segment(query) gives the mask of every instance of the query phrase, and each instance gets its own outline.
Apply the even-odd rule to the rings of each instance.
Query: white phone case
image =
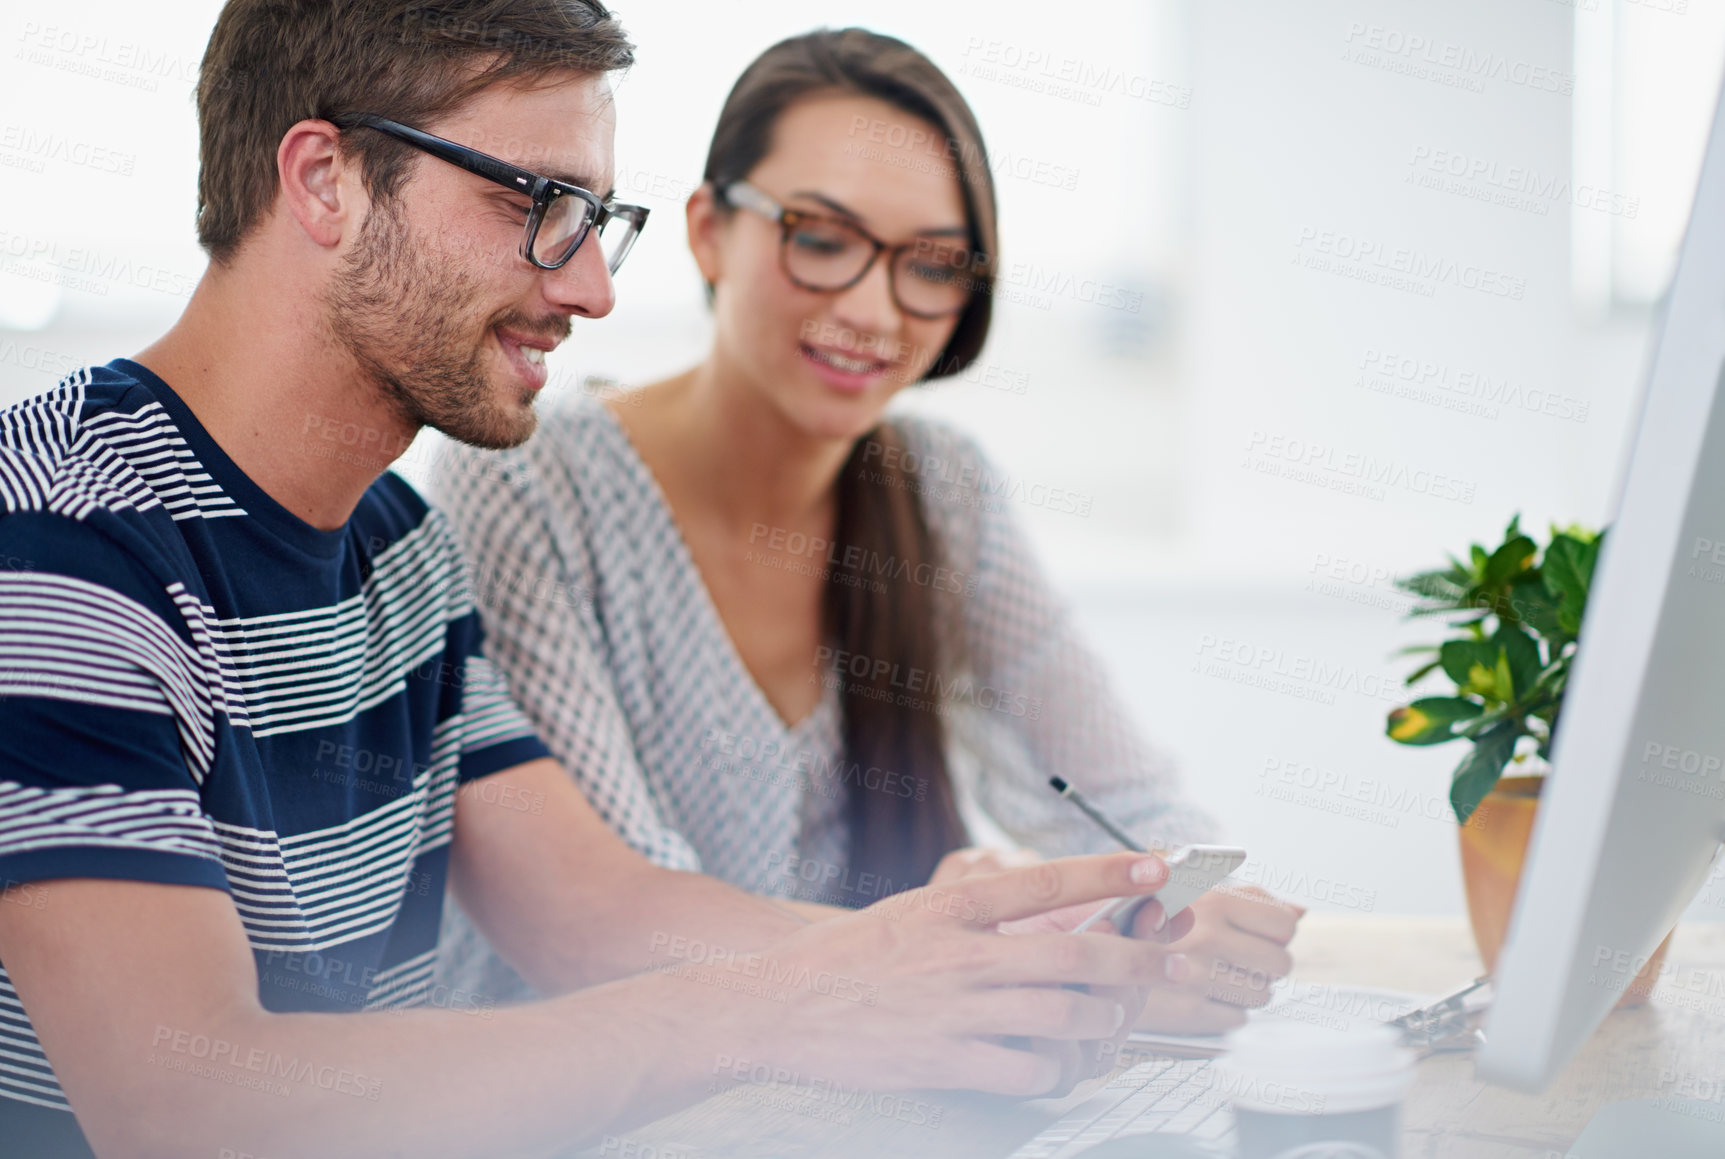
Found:
[[[1166,920],[1171,920],[1198,898],[1232,874],[1248,857],[1243,848],[1215,845],[1188,845],[1168,858],[1169,880],[1154,894],[1111,899],[1071,932],[1084,932],[1099,921],[1109,920],[1123,931],[1129,930],[1131,920],[1139,908],[1153,896],[1162,903]]]

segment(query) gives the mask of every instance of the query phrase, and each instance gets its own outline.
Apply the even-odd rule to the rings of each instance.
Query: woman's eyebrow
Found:
[[[841,203],[819,192],[804,190],[792,192],[791,197],[801,197],[818,202],[837,213],[861,224],[866,220],[862,216]],[[915,231],[920,236],[968,236],[968,228],[963,226],[950,226]]]
[[[852,219],[860,223],[864,220],[862,216],[841,203],[819,192],[804,190],[799,190],[792,193],[791,197],[800,197],[818,202],[841,215]]]

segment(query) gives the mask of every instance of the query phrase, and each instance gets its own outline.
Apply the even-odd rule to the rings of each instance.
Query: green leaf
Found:
[[[1531,688],[1522,694],[1521,700],[1530,712],[1543,714],[1548,704],[1553,704],[1561,697],[1571,662],[1569,657],[1560,656],[1538,674]]]
[[[1490,706],[1478,717],[1474,719],[1458,722],[1453,730],[1457,737],[1473,740],[1498,728],[1507,720],[1512,719],[1509,704],[1500,702]]]
[[[1545,637],[1557,637],[1568,635],[1562,631],[1558,620],[1557,601],[1547,592],[1541,572],[1529,572],[1512,585],[1509,597],[1510,607],[1516,617],[1531,630]]]
[[[1548,524],[1550,535],[1554,538],[1560,535],[1565,535],[1585,543],[1591,543],[1603,536],[1604,530],[1597,531],[1578,523],[1572,523],[1561,527],[1555,523]]]
[[[1511,694],[1502,699],[1514,700],[1527,694],[1536,684],[1542,669],[1540,650],[1536,641],[1518,626],[1511,624],[1501,625],[1491,643],[1502,650],[1500,659],[1507,662],[1508,682]]]
[[[1440,652],[1440,663],[1448,677],[1464,690],[1468,690],[1475,684],[1474,669],[1483,669],[1487,674],[1487,685],[1482,691],[1489,691],[1491,687],[1491,673],[1495,670],[1497,648],[1485,641],[1467,640],[1451,640],[1443,643]]]
[[[1506,652],[1499,648],[1491,676],[1493,688],[1492,693],[1497,699],[1507,703],[1515,701],[1515,684]]]
[[[1530,537],[1517,535],[1493,552],[1486,565],[1483,577],[1484,586],[1494,588],[1507,583],[1514,577],[1528,570],[1538,553],[1538,547]]]
[[[1496,784],[1514,751],[1516,741],[1522,730],[1516,722],[1506,721],[1496,729],[1477,738],[1473,749],[1458,766],[1453,778],[1450,796],[1452,807],[1460,823],[1465,824],[1480,802]]]
[[[1556,536],[1547,550],[1541,570],[1547,591],[1558,601],[1557,617],[1560,628],[1571,637],[1578,633],[1587,601],[1593,571],[1601,542],[1599,538],[1586,542],[1567,535]]]
[[[1411,686],[1419,681],[1441,666],[1441,660],[1433,660],[1416,670],[1406,678],[1405,684]]]
[[[1410,705],[1393,710],[1388,716],[1386,735],[1397,742],[1409,745],[1429,745],[1456,739],[1451,727],[1458,722],[1478,717],[1484,710],[1482,706],[1473,701],[1457,697],[1432,697],[1414,701]]]
[[[1430,604],[1412,607],[1407,613],[1408,618],[1413,618],[1455,614],[1459,606],[1454,604]]]
[[[1470,572],[1452,558],[1450,568],[1419,573],[1412,576],[1394,581],[1394,586],[1401,590],[1433,602],[1440,607],[1456,607],[1465,596],[1472,577]]]
[[[1451,585],[1465,579],[1468,573],[1465,568],[1452,558],[1448,567],[1423,571],[1394,580],[1394,586],[1418,594],[1425,594],[1428,587]]]

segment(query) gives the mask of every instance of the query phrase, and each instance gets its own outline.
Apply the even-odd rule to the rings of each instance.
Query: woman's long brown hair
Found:
[[[902,437],[885,421],[857,441],[837,481],[837,519],[823,606],[824,630],[834,662],[823,676],[841,681],[850,880],[856,904],[925,883],[942,856],[966,842],[947,762],[940,689],[957,680],[964,661],[957,594],[941,579],[942,549],[928,530],[915,476],[904,469]],[[746,177],[770,150],[776,120],[798,100],[816,95],[851,94],[879,99],[936,127],[946,138],[930,153],[958,177],[974,254],[996,254],[996,206],[992,177],[975,117],[950,80],[924,55],[898,39],[852,28],[818,31],[780,41],[757,58],[736,82],[719,116],[702,177],[716,190]],[[927,376],[953,375],[973,363],[984,344],[991,316],[992,266],[985,261],[971,270],[973,294]]]

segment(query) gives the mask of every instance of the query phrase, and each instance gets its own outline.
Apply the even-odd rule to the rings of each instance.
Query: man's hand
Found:
[[[1118,1043],[1137,1019],[1145,981],[1163,978],[1168,952],[1160,942],[1111,935],[1029,932],[1001,938],[997,928],[1056,909],[1090,910],[1109,897],[1152,892],[1167,880],[1167,866],[1155,856],[1123,853],[1048,862],[901,893],[859,912],[806,926],[749,959],[742,969],[770,993],[715,987],[725,998],[707,1025],[715,1052],[749,1057],[804,1077],[881,1089],[971,1089],[1023,1096],[1044,1095],[1081,1076],[1069,1073],[1077,1052],[1015,1048],[1001,1040],[1014,1038],[1053,1043]]]
[[[1286,947],[1294,935],[1298,919],[1306,912],[1304,907],[1280,900],[1258,887],[1222,885],[1198,898],[1181,917],[1191,916],[1194,922],[1188,932],[1178,935],[1174,943],[1191,968],[1182,984],[1154,989],[1137,1024],[1139,1029],[1188,1034],[1225,1032],[1245,1023],[1247,1009],[1268,1004],[1273,984],[1291,970],[1292,959]],[[1135,933],[1150,930],[1159,916],[1147,904],[1135,920]]]
[[[1084,1043],[1035,1041],[1032,1048],[1062,1062],[1062,1079],[1053,1093],[1064,1094],[1078,1081],[1108,1073],[1116,1063],[1119,1050],[1133,1027],[1127,1026],[1110,1040]],[[1088,992],[1117,1000],[1131,1010],[1156,1001],[1159,994],[1180,992],[1169,987],[1190,979],[1193,969],[1183,953],[1173,952],[1163,956],[1161,973],[1154,978],[1142,978],[1130,987],[1088,987]],[[1105,903],[1087,902],[1000,924],[997,928],[1002,934],[1068,933],[1098,910]],[[1143,905],[1135,916],[1133,936],[1165,944],[1173,942],[1190,932],[1195,921],[1189,908],[1167,923],[1161,923],[1162,905],[1154,898]],[[1091,926],[1089,932],[1114,935],[1120,931],[1106,918]]]
[[[928,885],[946,885],[958,880],[1039,863],[1043,859],[1035,851],[1023,848],[1003,849],[983,847],[965,847],[950,852],[940,860],[929,880]]]

